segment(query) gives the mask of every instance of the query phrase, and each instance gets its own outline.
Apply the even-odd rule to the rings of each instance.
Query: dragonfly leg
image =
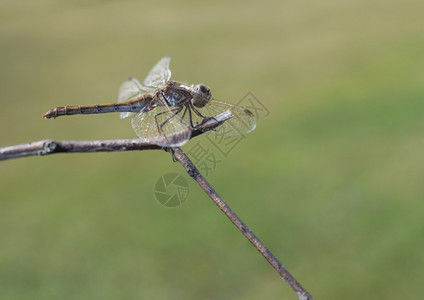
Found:
[[[183,113],[181,116],[181,122],[182,122],[185,115],[188,109],[188,108],[186,105]]]
[[[158,113],[155,115],[155,119],[157,127],[159,133],[164,135],[166,139],[166,136],[163,131],[163,127],[168,121],[179,113],[183,108],[184,107],[176,107],[178,108],[171,109],[171,110]],[[174,113],[160,125],[159,124],[157,118],[161,115],[170,112],[175,112],[173,111],[177,111]]]
[[[175,155],[175,151],[170,147],[164,147],[163,150],[171,154],[173,162],[175,163],[177,161]]]
[[[161,128],[171,119],[177,115],[179,113],[180,113],[183,108],[184,107],[180,107],[170,110],[171,112],[176,111],[174,114],[167,119],[161,124]]]
[[[190,125],[193,129],[194,127],[194,126],[192,118],[192,114],[191,110],[189,106],[187,106],[188,112],[189,110],[189,115]]]
[[[189,105],[192,110],[193,108],[193,110],[199,117],[204,118],[211,118],[209,117],[203,116],[194,106],[190,101],[189,104]]]
[[[192,120],[192,116],[190,107],[187,105],[185,105],[185,107],[184,111],[181,116],[181,120],[179,121],[183,122],[184,120],[185,115],[188,110],[189,113],[189,117],[190,125],[193,129],[194,127]]]
[[[217,121],[214,117],[210,117],[204,116],[196,109],[192,103],[189,103],[190,106],[193,110],[199,117],[203,118],[202,122],[200,123],[204,123],[205,121],[213,119],[213,120]],[[191,120],[191,114],[190,116],[190,122]],[[198,125],[197,123],[196,125]]]

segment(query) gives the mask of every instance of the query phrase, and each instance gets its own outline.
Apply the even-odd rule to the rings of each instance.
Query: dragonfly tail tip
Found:
[[[43,115],[44,120],[45,119],[49,119],[53,117],[52,116],[49,110],[48,112]]]

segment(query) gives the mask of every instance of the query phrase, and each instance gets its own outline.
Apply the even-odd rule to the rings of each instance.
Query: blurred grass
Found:
[[[424,39],[421,1],[285,1],[181,2],[161,1],[13,1],[0,2],[0,133],[2,146],[44,139],[102,139],[135,137],[128,122],[121,121],[116,115],[74,117],[45,121],[40,116],[55,106],[115,101],[119,84],[130,75],[142,79],[152,65],[164,55],[172,55],[173,78],[193,83],[202,82],[210,86],[215,97],[236,103],[249,90],[272,112],[258,120],[258,127],[208,177],[212,185],[308,290],[318,299],[417,298],[422,292],[424,242],[423,204],[424,88]],[[153,187],[157,178],[166,172],[177,172],[187,177],[165,152],[152,151],[139,153],[79,154],[5,161],[0,166],[0,299],[272,299],[279,298],[296,299],[294,295],[262,258],[240,235],[192,181],[188,201],[179,209],[165,209],[154,201]]]

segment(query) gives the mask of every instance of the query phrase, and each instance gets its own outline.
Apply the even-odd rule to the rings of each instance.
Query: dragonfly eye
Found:
[[[195,92],[193,98],[193,105],[200,108],[204,106],[210,101],[211,97],[210,89],[204,85],[203,84],[199,84],[195,86]]]
[[[208,91],[207,87],[203,85],[199,85],[199,91],[202,93],[206,94]]]

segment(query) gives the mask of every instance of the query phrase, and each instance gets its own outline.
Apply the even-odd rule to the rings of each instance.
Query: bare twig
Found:
[[[142,150],[164,149],[160,146],[143,142],[137,139],[128,139],[126,140],[103,140],[81,141],[62,141],[44,140],[36,142],[0,148],[0,160],[38,155],[46,155],[56,153],[79,153]],[[165,150],[170,151],[176,160],[180,162],[187,172],[198,184],[237,228],[265,258],[270,264],[295,292],[300,300],[312,300],[312,297],[287,270],[261,241],[242,221],[218,194],[200,173],[184,152],[179,147],[165,148]],[[207,121],[196,128],[190,133],[192,138],[207,131],[212,130],[221,124],[226,120],[232,117],[231,113],[225,112],[218,117]]]
[[[63,141],[43,140],[30,143],[11,146],[0,148],[0,160],[4,160],[29,156],[46,155],[57,153],[77,153],[100,152],[111,152],[122,151],[163,149],[163,147],[154,143],[163,144],[165,137],[162,136],[153,141],[153,138],[149,144],[139,139],[107,140],[75,141]],[[191,130],[191,138],[199,135],[214,129],[225,121],[233,117],[230,111],[225,111],[225,112],[213,118],[208,120],[192,129]],[[179,132],[167,135],[166,140],[177,140],[179,135],[184,132]]]
[[[58,153],[78,153],[101,152],[111,152],[137,150],[145,150],[162,149],[159,145],[148,144],[136,139],[124,139],[120,140],[102,140],[80,141],[65,141],[43,140],[25,144],[23,144],[0,148],[0,160],[4,160],[29,156],[46,155]]]
[[[180,147],[170,148],[176,160],[180,162],[186,171],[198,184],[201,188],[230,220],[237,228],[250,242],[265,258],[271,265],[296,293],[301,300],[312,300],[312,297],[297,281],[262,242],[237,215],[219,195],[201,174],[185,153],[184,153]]]

